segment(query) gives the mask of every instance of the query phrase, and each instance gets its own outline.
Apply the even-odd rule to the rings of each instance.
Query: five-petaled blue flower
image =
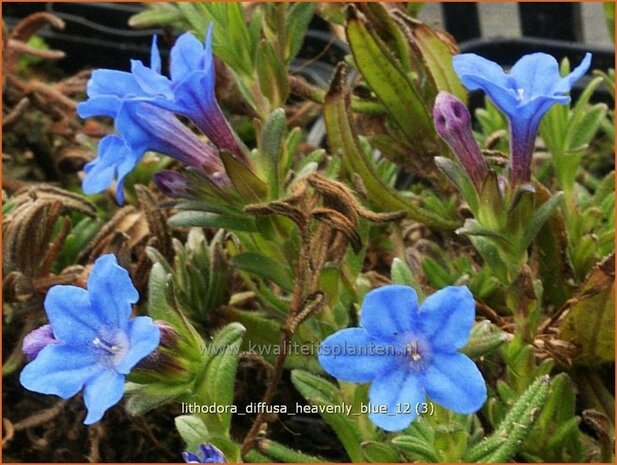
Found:
[[[221,161],[216,150],[203,142],[177,119],[176,114],[188,117],[208,138],[217,149],[229,151],[241,161],[247,162],[246,150],[230,127],[215,98],[215,73],[211,42],[212,26],[206,34],[205,47],[190,32],[180,36],[171,50],[171,80],[161,74],[161,58],[154,36],[152,45],[150,68],[137,60],[131,60],[131,72],[103,69],[94,71],[87,87],[88,100],[79,104],[77,109],[80,117],[107,116],[115,119],[115,127],[119,136],[107,136],[101,141],[98,158],[86,166],[86,176],[83,185],[85,193],[99,192],[107,187],[114,179],[118,179],[117,200],[122,203],[122,180],[137,164],[146,150],[154,150],[172,156],[189,166],[201,169],[218,184],[226,184],[227,178]]]
[[[471,90],[482,89],[497,107],[505,113],[510,122],[511,178],[514,183],[526,182],[530,180],[530,167],[538,126],[544,114],[556,103],[565,104],[570,101],[569,93],[574,83],[582,77],[591,65],[591,54],[587,53],[580,65],[564,78],[560,75],[557,61],[552,56],[542,53],[533,53],[522,57],[507,73],[496,63],[474,54],[463,54],[453,57],[453,66],[464,85]]]
[[[30,353],[36,357],[21,371],[20,382],[28,389],[40,393],[57,395],[65,399],[73,396],[83,389],[84,400],[88,413],[84,423],[91,424],[100,420],[107,409],[119,402],[123,394],[125,377],[138,362],[156,349],[160,339],[160,331],[149,317],[131,318],[131,304],[136,302],[139,296],[131,281],[127,271],[118,265],[114,255],[105,255],[97,259],[88,280],[88,290],[68,285],[58,285],[50,288],[45,300],[45,308],[53,335],[46,335],[50,342],[43,348]]]
[[[388,285],[369,292],[364,299],[359,328],[343,329],[328,337],[320,346],[318,360],[326,372],[344,381],[359,383],[370,382],[369,398],[371,406],[369,417],[377,426],[389,431],[399,431],[406,428],[416,417],[416,405],[425,401],[427,394],[432,401],[458,413],[470,414],[481,408],[487,397],[486,385],[480,372],[472,360],[457,351],[467,343],[475,316],[475,301],[466,286],[449,286],[431,295],[418,307],[417,294],[410,286]]]
[[[185,462],[190,463],[226,463],[226,457],[219,449],[214,446],[210,444],[201,444],[199,447],[199,451],[197,454],[190,452],[183,452],[182,455]]]

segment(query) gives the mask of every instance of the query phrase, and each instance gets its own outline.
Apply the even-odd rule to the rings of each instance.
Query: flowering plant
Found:
[[[43,81],[44,71],[18,59],[25,53],[44,59],[59,58],[60,52],[34,47],[27,36],[46,20],[61,28],[63,22],[48,13],[33,16],[6,33],[3,67],[5,71],[3,237],[5,456],[16,461],[258,463],[357,462],[361,463],[596,462],[613,460],[614,272],[614,114],[599,87],[614,88],[613,72],[589,69],[602,65],[602,50],[574,56],[577,67],[541,52],[523,56],[510,69],[474,54],[460,53],[453,38],[417,19],[418,5],[202,2],[156,3],[131,18],[131,27],[165,27],[144,45],[145,56],[121,57],[127,69],[111,69],[111,61],[53,84]],[[483,91],[487,98],[481,107],[468,92]],[[335,33],[311,30],[326,21]]]

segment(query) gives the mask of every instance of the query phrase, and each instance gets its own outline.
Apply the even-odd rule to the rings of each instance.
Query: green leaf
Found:
[[[439,170],[443,172],[458,189],[474,214],[477,215],[479,207],[479,201],[478,194],[474,185],[468,175],[460,164],[452,160],[445,157],[437,156],[439,157],[435,157],[435,163]]]
[[[543,290],[543,299],[557,310],[572,295],[572,284],[574,277],[574,272],[568,252],[568,239],[563,215],[557,210],[543,226],[536,237],[533,258],[538,264],[538,276],[542,280]],[[534,183],[537,194],[536,202],[544,202],[550,198],[550,192],[540,183]]]
[[[350,120],[349,95],[348,90],[345,85],[345,70],[344,65],[339,65],[325,99],[324,108],[324,116],[326,123],[329,144],[333,152],[341,154],[343,163],[348,173],[355,173],[361,178],[368,193],[369,198],[382,209],[389,211],[406,211],[409,217],[421,223],[447,229],[456,227],[457,222],[427,210],[416,205],[420,202],[419,198],[404,199],[393,189],[384,183],[376,172],[375,168],[367,159],[359,143],[355,130]]]
[[[519,398],[510,409],[496,431],[489,437],[469,450],[464,458],[464,462],[506,462],[516,453],[523,440],[529,432],[538,413],[549,395],[549,376],[543,376],[536,379]]]
[[[257,51],[256,66],[257,74],[261,91],[270,103],[271,107],[278,107],[284,104],[289,95],[290,89],[286,68],[277,56],[272,44],[264,39],[260,43]]]
[[[435,141],[436,137],[431,119],[422,101],[410,81],[391,56],[388,50],[374,32],[369,29],[354,7],[349,7],[346,28],[346,34],[356,65],[374,92],[388,110],[390,115],[410,142],[417,143],[428,138]]]
[[[521,253],[530,246],[532,242],[542,227],[553,214],[559,205],[563,196],[563,192],[558,192],[536,209],[532,217],[527,222],[520,240],[515,246],[515,251]]]
[[[245,252],[234,256],[231,263],[237,268],[267,279],[273,282],[289,293],[293,290],[294,282],[291,270],[265,255],[255,252]]]
[[[220,214],[208,212],[196,211],[180,211],[171,217],[168,221],[171,226],[176,227],[190,227],[219,228],[234,231],[253,232],[257,231],[254,218],[247,216],[243,217],[226,214]]]
[[[175,418],[174,420],[176,428],[186,445],[186,449],[190,451],[197,451],[200,445],[206,442],[209,435],[209,433],[204,423],[199,417],[192,415],[182,415]]]
[[[265,198],[268,189],[266,183],[257,177],[254,173],[231,154],[223,150],[219,154],[224,165],[226,171],[235,189],[244,200],[248,202],[257,202]]]
[[[315,3],[311,2],[296,2],[291,5],[287,14],[287,23],[286,27],[287,35],[287,50],[286,57],[287,63],[291,62],[296,56],[300,50],[307,30],[315,11]]]
[[[367,461],[371,463],[400,463],[400,455],[395,448],[387,444],[373,441],[366,441],[361,444],[362,449]]]
[[[442,31],[438,31],[429,27],[424,23],[417,21],[412,22],[408,22],[415,40],[412,43],[436,85],[437,91],[446,91],[454,95],[462,101],[467,103],[467,93],[459,78],[455,72],[452,64],[453,52],[453,48],[456,47],[454,39]]]
[[[134,416],[138,416],[166,403],[190,393],[190,385],[185,384],[177,385],[172,385],[165,383],[151,383],[146,385],[131,383],[127,383],[126,393],[129,397],[125,405],[127,411]]]
[[[396,446],[401,451],[410,457],[412,461],[437,463],[440,462],[437,451],[435,449],[432,443],[429,443],[426,439],[416,436],[412,436],[404,434],[396,437],[392,440],[392,444]]]
[[[391,269],[391,279],[393,284],[398,284],[407,286],[411,287],[415,289],[419,297],[422,297],[422,292],[421,287],[406,262],[397,257],[395,257],[392,262]]]
[[[462,353],[473,359],[481,357],[494,351],[506,341],[508,340],[508,334],[500,330],[486,319],[484,321],[476,324],[473,328],[468,343],[461,350]]]
[[[334,385],[322,378],[302,370],[292,370],[291,379],[294,386],[311,405],[325,406],[342,404],[343,400],[341,393]],[[332,413],[324,413],[320,415],[332,428],[341,442],[350,458],[354,462],[361,462],[365,460],[360,446],[362,439],[357,424],[349,417],[344,414]]]
[[[205,405],[231,406],[233,402],[234,387],[236,376],[237,364],[245,328],[240,323],[231,323],[218,332],[211,343],[206,348],[205,367],[195,383],[194,398]],[[229,409],[219,413],[208,414],[202,417],[209,431],[217,435],[228,437],[232,413]]]
[[[260,133],[258,145],[261,156],[267,172],[267,176],[270,193],[269,199],[277,199],[279,195],[280,180],[285,175],[282,171],[283,152],[287,128],[287,121],[284,109],[280,108],[270,114],[264,123]]]
[[[264,439],[259,441],[258,445],[261,452],[265,453],[274,459],[273,462],[292,463],[323,463],[324,461],[316,457],[308,455],[285,446],[275,441],[267,439]]]
[[[132,28],[146,28],[169,25],[178,22],[183,19],[183,15],[176,5],[172,3],[162,2],[161,3],[149,4],[148,8],[130,17],[128,23]]]
[[[568,301],[570,310],[561,324],[560,337],[565,340],[574,342],[581,350],[578,359],[580,363],[589,366],[596,366],[602,363],[614,361],[615,319],[614,308],[614,254],[610,255],[592,271],[578,293]]]

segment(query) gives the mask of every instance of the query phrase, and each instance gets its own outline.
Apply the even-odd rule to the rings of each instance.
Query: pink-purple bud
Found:
[[[175,171],[168,170],[164,170],[154,174],[153,179],[155,183],[163,194],[172,198],[189,198],[188,189],[188,183],[185,176]]]
[[[40,351],[50,344],[54,344],[59,342],[54,336],[51,325],[47,324],[35,329],[25,336],[22,346],[22,350],[29,362],[32,360],[40,353]]]
[[[158,328],[160,332],[160,343],[163,347],[170,348],[176,348],[178,344],[179,339],[179,335],[177,331],[171,326],[167,322],[160,320],[156,320],[154,323]]]
[[[435,126],[438,133],[445,141],[457,157],[473,182],[479,192],[486,176],[488,168],[472,132],[471,123],[471,116],[465,104],[453,95],[443,91],[437,95],[433,109],[433,117]]]

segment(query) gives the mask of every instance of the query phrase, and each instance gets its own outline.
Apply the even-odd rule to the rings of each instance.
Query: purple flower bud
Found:
[[[433,118],[437,132],[445,141],[457,157],[461,163],[479,192],[484,181],[488,168],[473,135],[471,127],[471,116],[465,104],[451,94],[442,91],[437,96],[433,110]]]
[[[164,195],[173,198],[186,198],[190,197],[188,191],[188,184],[185,176],[175,171],[165,170],[154,174],[153,179],[155,183]]]
[[[48,345],[59,342],[54,336],[51,325],[47,324],[32,331],[26,335],[23,341],[22,350],[29,361],[35,359],[39,352]]]
[[[179,335],[177,331],[171,326],[166,322],[161,320],[157,320],[153,323],[159,328],[160,334],[160,343],[163,347],[172,348],[177,347],[179,339]]]

